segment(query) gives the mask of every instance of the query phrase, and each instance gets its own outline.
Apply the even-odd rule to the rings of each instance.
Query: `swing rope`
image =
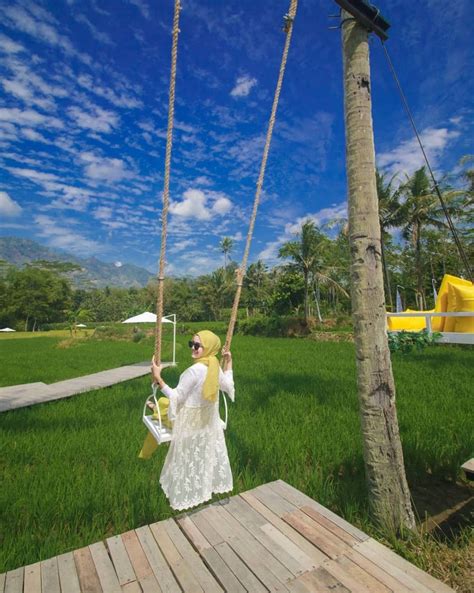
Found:
[[[173,134],[175,94],[177,62],[177,58],[179,27],[179,16],[181,8],[180,0],[175,0],[172,40],[171,68],[169,98],[168,118],[167,139],[166,146],[162,216],[161,244],[159,264],[158,283],[156,313],[155,349],[154,351],[156,364],[161,365],[162,320],[164,305],[163,305],[165,270],[166,242],[167,238],[167,221],[169,205],[169,195],[170,173],[171,158]]]
[[[243,282],[261,194],[278,105],[284,76],[292,34],[294,20],[297,8],[298,0],[290,0],[289,12],[284,17],[284,24],[283,29],[286,35],[285,43],[272,107],[260,169],[244,253],[241,264],[237,272],[237,286],[225,342],[225,348],[229,350],[231,343],[237,316]],[[167,140],[166,149],[163,199],[161,241],[158,280],[157,303],[156,309],[157,313],[155,337],[155,360],[158,366],[161,362],[161,354],[163,303],[167,230],[167,221],[169,205],[169,188],[171,155],[173,132],[176,74],[179,24],[180,0],[175,0],[173,31],[172,56],[169,99]]]
[[[248,257],[254,229],[267,162],[276,116],[282,84],[286,67],[287,60],[292,34],[293,24],[296,13],[298,0],[291,0],[289,10],[284,19],[284,25],[283,29],[286,34],[286,38],[272,107],[260,169],[249,226],[244,253],[241,264],[236,273],[237,286],[227,332],[225,344],[225,350],[231,349],[230,348],[237,317],[242,287],[246,269]]]

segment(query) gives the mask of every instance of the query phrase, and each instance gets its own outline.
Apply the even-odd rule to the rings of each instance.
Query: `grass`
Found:
[[[0,377],[0,387],[25,383],[39,382],[50,383],[93,373],[150,359],[153,351],[153,338],[146,338],[137,343],[125,340],[108,340],[86,339],[80,335],[71,339],[69,332],[59,331],[38,332],[34,339],[29,339],[33,332],[25,338],[0,339],[0,358],[2,371]],[[171,360],[172,346],[171,337],[165,332],[162,360]],[[181,354],[177,343],[177,359]]]
[[[3,483],[0,493],[1,533],[0,571],[34,562],[173,515],[157,482],[167,449],[163,445],[148,463],[136,458],[146,432],[141,422],[141,406],[149,390],[149,377],[64,400],[0,414],[1,468]],[[356,391],[353,344],[236,336],[233,342],[237,403],[231,407],[227,441],[234,477],[235,493],[272,480],[282,478],[372,534],[376,529],[369,522]],[[470,390],[474,354],[472,350],[434,347],[408,357],[394,356],[394,371],[398,389],[397,406],[408,477],[412,489],[423,483],[427,476],[441,480],[460,478],[460,465],[472,455],[474,447]],[[111,353],[107,360],[123,357],[146,359],[152,348],[146,344],[121,343],[129,350],[113,351],[117,343],[105,343],[106,349],[96,351],[97,362]],[[173,386],[186,363],[185,336],[178,336],[181,347],[178,357],[180,369],[166,369],[166,378]],[[54,350],[50,375],[71,362],[68,350]],[[40,340],[32,340],[37,346],[36,359],[48,366],[48,354],[40,355],[40,349],[48,346]],[[81,360],[88,347],[73,348],[76,360]],[[423,566],[423,554],[413,554],[415,561]]]

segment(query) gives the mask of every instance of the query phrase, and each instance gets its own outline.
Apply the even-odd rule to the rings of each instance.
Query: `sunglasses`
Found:
[[[188,346],[196,351],[198,351],[202,346],[202,344],[191,340],[188,342]]]

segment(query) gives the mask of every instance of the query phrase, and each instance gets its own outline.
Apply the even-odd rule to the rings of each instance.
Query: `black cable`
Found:
[[[380,40],[385,53],[386,58],[395,81],[405,109],[409,118],[423,155],[425,161],[434,185],[435,190],[437,194],[447,221],[467,273],[467,277],[474,283],[473,274],[468,259],[443,198],[426,153],[406,98],[385,44],[383,40]]]

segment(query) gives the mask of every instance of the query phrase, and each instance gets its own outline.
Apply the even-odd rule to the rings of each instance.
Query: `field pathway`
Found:
[[[60,381],[49,385],[41,382],[10,386],[0,388],[0,412],[6,411],[68,397],[81,393],[106,387],[143,376],[150,373],[150,362],[146,361],[103,371],[81,377]],[[162,366],[172,366],[172,363],[163,362]]]
[[[183,593],[262,593],[270,591],[289,593],[391,593],[453,593],[453,589],[421,570],[300,491],[280,479],[213,504],[209,504],[190,512],[129,531],[63,554],[12,570],[0,576],[0,593],[81,593]]]

